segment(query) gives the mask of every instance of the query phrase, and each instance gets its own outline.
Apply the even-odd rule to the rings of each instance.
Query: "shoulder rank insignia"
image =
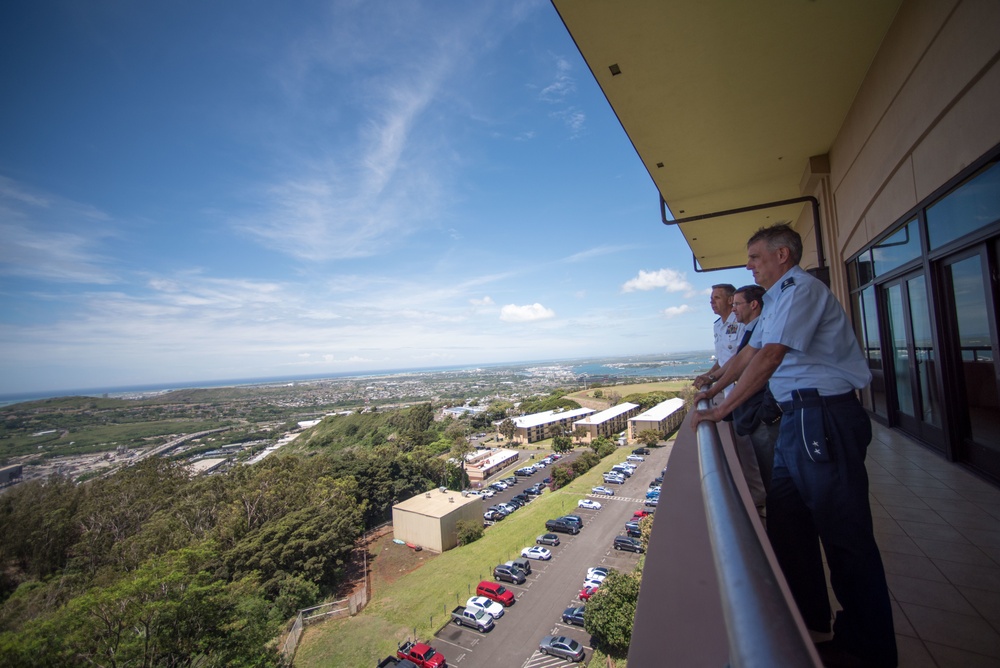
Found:
[[[795,285],[794,277],[790,277],[783,281],[780,287],[781,291],[783,291],[787,288]]]

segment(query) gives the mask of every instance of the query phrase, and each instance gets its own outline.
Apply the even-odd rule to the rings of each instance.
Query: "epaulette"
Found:
[[[787,288],[795,285],[794,277],[790,277],[781,283],[780,290],[783,292]]]

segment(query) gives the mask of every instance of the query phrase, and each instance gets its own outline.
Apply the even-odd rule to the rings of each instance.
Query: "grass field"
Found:
[[[566,395],[567,399],[585,399],[588,404],[595,402],[603,402],[610,405],[606,398],[608,394],[614,393],[623,397],[633,394],[640,394],[652,392],[681,392],[692,389],[692,381],[688,379],[676,379],[671,380],[623,385],[618,385],[586,389]],[[599,398],[595,397],[595,392],[600,392],[603,396]]]
[[[557,492],[547,492],[507,519],[489,529],[479,541],[424,560],[423,565],[391,582],[391,576],[376,579],[372,601],[362,613],[351,619],[328,622],[308,628],[301,641],[293,663],[300,668],[318,668],[322,666],[371,666],[387,655],[394,654],[399,641],[414,636],[426,641],[448,621],[451,609],[471,596],[479,580],[492,579],[492,568],[497,564],[518,557],[523,547],[535,544],[536,537],[544,531],[544,522],[552,517],[571,512],[591,487],[601,484],[602,472],[621,459],[623,450],[618,450],[588,472]],[[409,552],[409,548],[388,542],[389,548],[373,555],[374,559],[403,561],[403,557],[392,554],[391,550]],[[380,566],[377,562],[372,569],[378,571]]]

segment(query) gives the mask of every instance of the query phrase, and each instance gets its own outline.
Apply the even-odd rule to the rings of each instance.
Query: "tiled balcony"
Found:
[[[1000,489],[897,432],[876,424],[868,458],[872,512],[891,593],[901,668],[1000,666]],[[724,666],[730,657],[701,495],[695,435],[685,422],[676,436],[652,537],[634,627],[629,665]],[[727,430],[722,428],[722,439],[728,445]]]

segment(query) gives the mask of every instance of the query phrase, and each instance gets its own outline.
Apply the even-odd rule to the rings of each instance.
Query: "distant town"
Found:
[[[187,463],[193,474],[223,471],[235,465],[257,461],[289,443],[328,414],[380,411],[430,401],[443,417],[447,409],[460,416],[463,407],[485,407],[496,401],[515,403],[529,397],[544,395],[560,388],[569,389],[691,377],[711,364],[708,354],[692,353],[674,356],[662,356],[393,373],[360,377],[288,380],[204,388],[130,390],[96,396],[54,397],[0,407],[0,486],[57,474],[80,481],[102,476],[147,457],[162,456]]]

